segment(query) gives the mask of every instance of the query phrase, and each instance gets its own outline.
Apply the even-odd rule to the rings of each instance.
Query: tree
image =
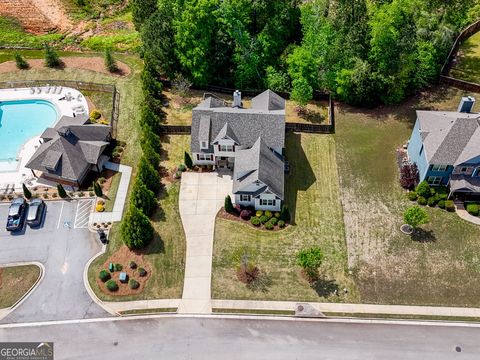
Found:
[[[22,70],[23,69],[27,69],[29,68],[29,64],[19,52],[15,52],[14,55],[14,57],[16,65],[17,68]]]
[[[276,92],[288,92],[290,88],[290,81],[289,77],[287,73],[280,70],[276,70],[273,66],[269,66],[266,70],[266,79],[265,83],[266,87]]]
[[[58,195],[62,198],[66,198],[67,196],[67,194],[62,184],[60,183],[58,183],[57,186]]]
[[[132,190],[131,197],[131,205],[141,210],[145,215],[150,216],[155,208],[157,204],[155,194],[150,190],[141,182],[137,179],[134,183]]]
[[[280,214],[280,219],[286,222],[289,222],[290,220],[290,213],[288,207],[286,205],[282,205],[281,211]]]
[[[431,190],[429,185],[426,181],[422,181],[417,187],[416,190],[415,190],[418,195],[419,196],[423,197],[426,199],[428,199],[431,195]]]
[[[146,185],[146,187],[155,193],[157,193],[160,188],[160,179],[159,175],[157,171],[148,161],[143,155],[140,159],[138,169],[137,175],[137,179]]]
[[[184,156],[184,162],[187,168],[192,169],[193,167],[193,163],[192,159],[190,155],[187,151],[185,151]]]
[[[61,65],[61,61],[57,53],[51,46],[46,43],[45,43],[44,47],[45,65],[48,67],[53,68],[57,67]]]
[[[142,141],[142,142],[141,146],[143,151],[143,155],[150,164],[156,169],[158,168],[160,160],[160,156],[154,149],[149,141],[148,140],[146,141]]]
[[[154,230],[147,216],[140,210],[131,205],[121,225],[121,234],[123,241],[129,249],[142,249],[151,241],[154,235]]]
[[[421,225],[428,223],[430,221],[427,211],[417,205],[415,205],[410,207],[405,211],[404,216],[404,220],[406,224],[410,225],[414,229]]]
[[[149,62],[146,58],[144,68],[141,75],[142,87],[145,97],[149,97],[160,98],[162,93],[163,87],[162,83],[157,80],[158,75],[151,64]]]
[[[99,183],[98,182],[94,182],[93,185],[94,192],[97,197],[101,197],[103,196],[103,192],[101,187]]]
[[[146,124],[142,124],[141,131],[141,136],[142,148],[143,150],[143,145],[148,143],[155,151],[155,152],[159,153],[161,149],[161,144],[159,136],[155,133],[150,125]]]
[[[402,165],[400,173],[400,183],[403,188],[410,190],[412,190],[418,182],[419,178],[419,176],[418,169],[416,164],[409,164],[411,163]],[[428,192],[430,192],[430,189],[428,189]]]
[[[104,60],[106,69],[110,72],[113,73],[118,71],[118,67],[115,60],[109,47],[106,47],[104,53]]]
[[[313,97],[313,89],[304,78],[298,78],[293,80],[292,85],[291,99],[297,103],[301,106],[305,106]]]
[[[310,248],[304,249],[297,253],[297,261],[298,265],[302,267],[310,278],[311,279],[315,279],[318,275],[318,267],[322,264],[323,258],[323,253],[320,247],[314,246]]]
[[[190,89],[190,88],[192,84],[188,79],[181,74],[176,74],[175,77],[172,82],[172,88],[175,92],[176,93],[182,97],[185,97],[189,95]]]
[[[224,204],[224,208],[226,212],[230,213],[234,213],[235,209],[234,209],[230,195],[228,195],[225,197]]]
[[[158,132],[160,128],[160,120],[157,114],[153,111],[145,104],[144,104],[141,109],[141,115],[140,122],[141,126],[148,125],[154,133]]]
[[[30,199],[32,197],[32,193],[31,192],[27,187],[25,184],[22,184],[23,193],[25,198],[28,199]]]
[[[132,12],[132,19],[136,30],[139,32],[143,24],[147,21],[150,16],[155,13],[157,4],[157,0],[130,0],[130,4]]]

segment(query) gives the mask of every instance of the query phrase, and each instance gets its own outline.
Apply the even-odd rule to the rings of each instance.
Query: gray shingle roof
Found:
[[[468,190],[468,191],[480,193],[480,178],[463,175],[451,175],[450,184],[450,190],[453,192],[460,190]]]
[[[281,97],[277,94],[270,90],[267,90],[255,97],[251,99],[252,105],[252,109],[257,109],[266,111],[279,110],[284,110],[285,108],[286,100]]]
[[[239,141],[232,128],[228,123],[225,123],[225,124],[218,134],[212,142],[212,143],[216,143],[220,140],[227,136],[238,144],[239,144]]]
[[[42,162],[42,166],[44,166],[49,169],[53,169],[52,170],[56,169],[59,162],[62,156],[62,153],[58,151],[52,150],[47,150],[46,154]]]
[[[284,200],[284,169],[283,162],[271,151],[262,138],[258,138],[254,145],[249,149],[241,150],[237,151],[235,159],[233,190],[234,193],[243,193],[244,188],[254,182],[260,180],[272,192],[277,195],[280,199]]]
[[[453,112],[431,111],[417,111],[417,115],[427,161],[432,164],[451,165],[456,165],[466,163],[472,159],[480,155],[480,115],[476,114]]]

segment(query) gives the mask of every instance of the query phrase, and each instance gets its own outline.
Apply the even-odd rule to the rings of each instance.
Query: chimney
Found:
[[[236,90],[233,94],[233,103],[232,107],[237,108],[242,108],[241,93],[239,90]]]
[[[458,107],[458,112],[467,113],[468,113],[472,112],[473,107],[475,103],[475,98],[471,96],[465,96],[467,97],[462,97],[461,101]]]

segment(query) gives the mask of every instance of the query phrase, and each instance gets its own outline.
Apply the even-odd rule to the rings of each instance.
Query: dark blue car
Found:
[[[26,205],[25,199],[21,198],[15,198],[11,203],[9,209],[7,220],[6,231],[15,231],[23,229],[25,218],[27,203]]]

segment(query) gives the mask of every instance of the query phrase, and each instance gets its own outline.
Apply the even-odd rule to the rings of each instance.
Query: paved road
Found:
[[[290,321],[189,318],[159,318],[85,322],[75,324],[47,325],[4,329],[0,326],[0,341],[55,341],[55,359],[170,359],[222,359],[274,360],[289,359],[339,359],[343,360],[356,359],[368,360],[375,359],[404,360],[480,359],[480,328],[401,325],[384,325],[372,324]]]
[[[83,215],[83,205],[77,201],[56,201],[47,203],[47,210],[45,219],[42,226],[37,229],[32,229],[26,226],[22,232],[16,234],[7,232],[4,228],[4,222],[7,216],[8,206],[0,206],[0,264],[15,262],[34,261],[41,262],[45,267],[45,277],[39,285],[23,303],[13,312],[3,319],[1,323],[40,321],[66,319],[76,319],[107,316],[106,312],[93,302],[87,293],[83,281],[84,266],[90,258],[100,250],[101,245],[96,239],[94,235],[84,228],[75,228],[75,218],[79,227],[82,223],[78,221]]]

